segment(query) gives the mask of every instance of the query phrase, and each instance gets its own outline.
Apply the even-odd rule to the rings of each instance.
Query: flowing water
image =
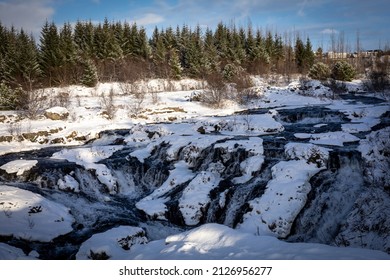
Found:
[[[110,157],[99,162],[107,167],[117,180],[117,193],[109,195],[106,186],[99,181],[95,173],[75,163],[51,158],[52,154],[63,149],[58,147],[5,155],[0,157],[0,165],[15,159],[37,159],[39,163],[22,177],[2,172],[0,178],[3,183],[39,193],[51,200],[61,203],[69,208],[76,221],[72,233],[56,238],[52,243],[32,242],[3,237],[0,240],[22,248],[27,252],[33,249],[37,251],[42,259],[73,259],[81,243],[96,233],[104,231],[118,225],[143,225],[152,219],[136,208],[135,204],[165,182],[175,162],[167,161],[168,144],[163,143],[152,151],[150,156],[143,162],[129,155],[135,148],[125,146]],[[341,124],[349,121],[342,113],[319,106],[278,110],[278,121],[284,125],[284,131],[262,137],[265,159],[261,169],[247,182],[240,184],[233,184],[232,179],[240,175],[240,163],[248,157],[248,153],[243,149],[237,149],[227,155],[213,144],[201,150],[192,165],[192,171],[196,173],[206,170],[212,165],[223,163],[223,169],[218,187],[214,188],[209,195],[210,201],[202,210],[201,223],[217,222],[234,228],[241,222],[244,214],[250,210],[248,202],[264,193],[267,183],[271,178],[271,167],[281,160],[285,160],[284,147],[288,142],[309,141],[295,138],[294,133],[321,133],[341,130]],[[368,187],[364,177],[363,159],[356,149],[357,143],[334,149],[330,152],[327,168],[316,175],[310,181],[312,188],[308,196],[308,201],[294,222],[291,233],[286,239],[290,242],[315,242],[340,245],[338,238],[348,216],[356,207],[356,203],[362,192],[367,192]],[[188,181],[165,194],[168,199],[167,205],[166,221],[154,222],[154,226],[162,225],[177,231],[188,229],[179,210],[179,200]],[[66,174],[71,174],[79,184],[82,191],[77,193],[58,190],[56,186],[59,179],[63,179]],[[100,134],[117,135],[119,139],[126,136],[131,131],[121,130],[119,131],[107,131]],[[389,126],[389,111],[381,119],[377,129]],[[247,114],[266,114],[266,110],[252,110]],[[179,150],[178,161],[186,156]],[[377,102],[370,99],[365,101],[372,103]],[[116,140],[113,145],[122,144]],[[111,199],[107,203],[107,195]]]

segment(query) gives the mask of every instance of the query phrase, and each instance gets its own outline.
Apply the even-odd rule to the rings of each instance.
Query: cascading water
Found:
[[[75,219],[74,231],[66,235],[57,238],[50,244],[35,242],[25,242],[6,237],[8,243],[17,245],[28,251],[35,248],[43,258],[72,258],[80,244],[92,235],[118,225],[141,225],[158,217],[148,215],[136,207],[137,202],[152,194],[162,186],[171,184],[171,188],[155,197],[164,201],[166,211],[163,217],[166,221],[155,221],[173,228],[187,228],[180,203],[185,191],[195,176],[201,174],[218,173],[216,180],[198,211],[199,224],[215,222],[235,227],[242,222],[243,217],[250,209],[249,201],[262,196],[268,183],[272,179],[271,168],[280,161],[286,160],[285,145],[290,142],[299,142],[306,143],[310,140],[293,137],[297,133],[319,133],[337,131],[341,130],[341,123],[349,122],[341,112],[321,107],[312,107],[284,110],[280,110],[277,118],[284,126],[284,130],[267,135],[255,136],[238,136],[222,138],[223,134],[218,132],[208,135],[211,143],[189,152],[189,144],[184,144],[173,158],[169,151],[171,144],[163,141],[148,150],[148,154],[142,158],[130,155],[138,149],[145,149],[146,145],[133,146],[125,144],[124,139],[131,131],[104,132],[114,139],[110,145],[123,146],[108,157],[95,163],[93,168],[74,162],[50,158],[62,148],[52,148],[7,155],[0,157],[0,165],[14,159],[21,158],[38,160],[38,164],[33,168],[21,176],[11,175],[3,171],[0,175],[4,183],[37,192],[54,201],[60,202],[70,208]],[[359,203],[368,203],[366,197],[361,193],[370,193],[370,185],[365,182],[363,160],[355,145],[335,148],[330,151],[327,167],[311,179],[311,187],[306,204],[295,220],[288,241],[318,242],[329,244],[359,246],[355,228],[357,219],[352,218],[365,210]],[[248,150],[240,146],[241,141],[248,141],[255,145],[259,143],[264,151],[258,161],[262,163],[260,168],[246,175],[242,164],[252,156]],[[172,172],[181,162],[185,162],[188,166],[184,173],[188,178],[179,183],[167,182]],[[115,180],[114,189],[107,188],[95,169],[96,165],[103,165]],[[73,180],[77,183],[79,191],[58,188],[59,182]],[[379,247],[388,240],[384,237],[370,247]],[[266,111],[254,111],[255,114],[266,114]],[[377,230],[382,231],[388,229],[386,225]],[[235,145],[227,149],[229,141]],[[388,223],[385,218],[382,223]],[[379,225],[373,225],[374,230]]]
[[[295,221],[292,232],[289,238],[290,241],[315,242],[330,244],[334,243],[334,239],[339,232],[340,226],[350,212],[357,198],[365,186],[362,167],[363,162],[360,153],[353,151],[330,151],[328,168],[312,178],[311,182],[312,188],[307,204]]]

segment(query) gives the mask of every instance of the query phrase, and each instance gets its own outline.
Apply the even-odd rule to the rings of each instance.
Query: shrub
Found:
[[[343,61],[340,61],[336,62],[332,69],[332,78],[336,80],[347,81],[351,81],[354,77],[356,74],[354,67],[347,62]]]
[[[371,71],[368,75],[368,80],[366,84],[366,88],[369,90],[372,90],[376,92],[383,92],[388,88],[390,87],[390,81],[389,76],[387,72],[380,69],[381,70],[375,70]]]
[[[319,62],[315,64],[310,68],[308,75],[310,78],[323,81],[328,79],[329,77],[330,79],[331,71],[329,67],[329,66],[324,63],[320,62]]]
[[[13,89],[8,86],[4,83],[0,83],[0,109],[11,110],[18,109],[22,104],[20,103],[24,103],[25,99],[24,97],[25,93],[21,88]]]

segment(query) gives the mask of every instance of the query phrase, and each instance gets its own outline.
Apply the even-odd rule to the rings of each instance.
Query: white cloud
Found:
[[[23,28],[26,32],[30,32],[34,34],[39,34],[40,31],[43,24],[46,20],[50,20],[53,15],[55,11],[51,6],[52,2],[51,0],[34,0],[28,1],[14,0],[9,1],[4,1],[0,2],[0,17],[2,24],[9,27],[13,25],[17,29]]]
[[[340,31],[333,29],[328,28],[324,29],[319,33],[324,34],[338,34],[339,32]]]
[[[147,13],[142,17],[135,20],[135,22],[139,25],[147,25],[160,23],[164,21],[166,19],[162,16],[158,15],[154,13]]]

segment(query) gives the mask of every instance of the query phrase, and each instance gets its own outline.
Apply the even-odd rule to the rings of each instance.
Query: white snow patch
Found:
[[[69,211],[69,209],[62,205],[47,199],[38,194],[17,188],[4,185],[0,185],[0,214],[0,235],[11,236],[22,239],[35,241],[48,242],[57,237],[72,231],[72,224],[74,220]]]
[[[243,175],[239,177],[233,178],[232,182],[236,184],[241,184],[246,182],[250,180],[253,176],[254,172],[259,171],[264,163],[264,159],[263,152],[264,154],[263,144],[263,140],[258,137],[251,137],[247,140],[230,140],[223,143],[219,143],[214,146],[214,148],[221,148],[226,149],[228,153],[232,153],[238,149],[245,149],[248,153],[248,158],[244,160],[240,163],[240,169]]]
[[[182,196],[179,200],[179,208],[185,221],[186,225],[192,226],[197,225],[202,217],[202,211],[209,202],[210,200],[209,194],[211,190],[217,187],[221,179],[219,174],[203,171],[198,174],[188,185],[183,191]]]
[[[206,224],[194,229],[178,234],[169,236],[164,240],[157,240],[144,244],[134,245],[129,251],[125,251],[125,255],[120,250],[117,255],[112,254],[111,259],[120,259],[139,260],[143,259],[152,260],[162,259],[175,260],[186,260],[200,259],[213,260],[217,259],[224,260],[235,260],[239,259],[243,260],[254,259],[262,260],[266,259],[277,260],[291,260],[295,259],[300,260],[346,260],[371,259],[375,260],[384,259],[389,260],[390,256],[383,252],[365,249],[347,248],[339,248],[321,244],[301,243],[288,243],[271,236],[255,236],[252,234],[240,232],[223,225],[217,224]]]
[[[289,161],[281,161],[272,167],[272,179],[268,182],[264,194],[260,197],[248,202],[252,210],[244,215],[242,224],[238,225],[238,229],[260,235],[270,235],[278,237],[286,237],[289,233],[293,222],[295,218],[306,203],[307,195],[311,189],[309,179],[321,169],[312,164],[308,164],[305,160],[293,160]]]
[[[117,183],[116,179],[112,174],[110,170],[106,165],[102,164],[97,164],[97,162],[110,157],[114,153],[119,150],[123,149],[123,146],[92,146],[94,147],[87,148],[65,149],[52,155],[52,159],[61,159],[76,163],[90,170],[95,170],[98,180],[108,188],[109,192],[113,194],[117,192]]]
[[[63,179],[59,179],[57,182],[58,188],[61,190],[68,190],[72,191],[76,193],[80,192],[79,184],[77,180],[75,179],[70,175],[65,175]]]
[[[166,220],[165,215],[167,208],[164,203],[168,201],[168,198],[163,197],[165,194],[179,185],[184,183],[194,178],[196,174],[192,173],[187,164],[183,161],[179,161],[174,165],[175,169],[170,170],[170,174],[166,181],[152,193],[136,203],[136,207],[144,212],[150,216],[162,220]]]
[[[299,139],[310,139],[310,143],[322,145],[338,146],[342,146],[347,142],[355,142],[360,140],[359,138],[349,133],[340,131],[335,131],[337,132],[331,132],[314,134],[306,133],[295,133],[294,136]]]
[[[0,260],[27,260],[36,259],[35,254],[31,254],[27,255],[20,249],[9,245],[4,243],[0,243]]]
[[[324,167],[329,157],[329,151],[332,150],[312,144],[308,143],[296,143],[290,142],[285,145],[285,153],[288,159],[294,160],[299,159],[303,159],[310,163],[316,163],[320,167]]]
[[[134,244],[143,244],[148,242],[143,229],[141,228],[129,226],[120,226],[102,233],[96,234],[83,243],[79,249],[78,253],[76,255],[76,259],[80,260],[81,259],[87,260],[88,259],[93,259],[94,255],[100,255],[105,254],[105,256],[111,259],[113,257],[117,259],[127,255],[127,253],[131,248]]]
[[[46,112],[60,115],[69,114],[69,112],[66,108],[57,106],[55,107],[53,107],[46,110],[44,111]]]
[[[9,174],[11,174],[16,173],[17,176],[23,175],[24,172],[29,170],[37,164],[39,162],[36,160],[16,160],[9,162],[1,166],[0,169],[4,170],[5,171]]]

